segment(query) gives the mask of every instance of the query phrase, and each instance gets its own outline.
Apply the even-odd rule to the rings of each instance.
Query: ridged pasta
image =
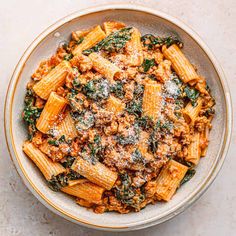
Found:
[[[94,164],[93,164],[89,161],[83,159],[79,157],[78,157],[73,164],[71,168],[73,170],[77,172],[88,179],[89,180],[94,183],[109,190],[112,188],[118,176],[117,173],[112,171],[104,165],[99,162],[97,162]]]
[[[77,130],[76,130],[74,122],[70,114],[71,113],[67,111],[64,118],[60,123],[53,127],[53,131],[54,137],[59,138],[63,135],[64,135],[66,139],[74,139],[77,135]]]
[[[70,195],[84,199],[89,202],[95,203],[99,203],[101,201],[103,193],[105,190],[105,189],[95,184],[88,181],[83,181],[85,182],[80,183],[70,186],[68,186],[61,188],[61,191]]]
[[[114,64],[112,63],[108,60],[97,53],[91,53],[89,56],[89,57],[92,61],[93,65],[93,68],[100,73],[112,83],[115,81],[113,79],[116,74],[121,72],[121,69]]]
[[[37,83],[33,86],[33,89],[38,96],[45,100],[47,100],[51,92],[56,91],[56,89],[64,85],[67,74],[71,71],[71,67],[69,62],[67,61],[63,61],[59,64],[53,69],[44,77]]]
[[[157,179],[157,186],[156,195],[159,201],[160,200],[169,201],[172,197],[176,191],[177,187],[178,188],[181,181],[184,177],[188,169],[189,168],[173,160],[170,160],[162,169]]]
[[[127,43],[127,48],[129,64],[131,66],[140,66],[143,62],[143,54],[141,40],[141,35],[138,29],[134,28],[131,37],[131,41]]]
[[[197,100],[197,105],[195,106],[194,107],[190,101],[184,109],[183,114],[183,115],[185,119],[185,120],[188,124],[193,123],[194,123],[194,122],[198,116],[200,111],[202,107],[203,100],[200,96]]]
[[[85,36],[83,42],[78,45],[75,47],[73,51],[72,50],[73,55],[76,55],[82,53],[82,51],[83,51],[90,48],[94,46],[99,42],[106,37],[106,35],[103,30],[102,30],[100,26],[97,26],[92,30]]]
[[[188,147],[188,154],[185,159],[186,161],[191,163],[195,165],[197,165],[199,163],[201,155],[200,138],[200,132],[198,132],[196,131],[193,136],[191,140],[191,142],[189,146]]]
[[[122,112],[125,108],[125,104],[119,99],[111,95],[110,96],[107,100],[106,107],[107,110],[113,112],[114,114],[118,114]]]
[[[184,83],[189,83],[192,85],[196,83],[199,79],[199,77],[191,63],[189,61],[182,52],[180,48],[175,44],[173,44],[168,48],[164,47],[163,49],[163,53],[164,57],[171,61],[173,69],[174,69],[177,74],[181,79]]]
[[[53,127],[54,126],[54,122],[58,119],[59,115],[65,108],[65,107],[67,103],[66,99],[58,95],[54,92],[52,92],[49,97],[39,118],[36,124],[37,129],[41,131],[43,133],[47,133],[49,129]]]
[[[161,99],[162,101],[161,92],[161,84],[158,83],[154,81],[150,81],[145,84],[143,99],[142,110],[143,108],[143,116],[147,116],[154,120],[155,123],[158,119],[161,107]]]
[[[108,35],[117,30],[119,30],[125,27],[125,24],[121,22],[111,21],[106,21],[108,22],[104,22],[104,24],[103,24],[106,35]]]
[[[65,172],[66,171],[64,167],[60,164],[56,162],[54,162],[50,159],[36,147],[30,142],[28,141],[23,144],[23,150],[26,154],[36,165],[40,170],[46,179],[46,180],[50,180],[53,176],[57,176],[57,175]]]

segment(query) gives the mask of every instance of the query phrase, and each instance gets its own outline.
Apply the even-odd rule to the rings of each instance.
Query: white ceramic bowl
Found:
[[[30,190],[44,205],[57,214],[62,216],[71,221],[93,228],[117,231],[133,230],[148,227],[166,221],[184,210],[196,200],[207,188],[213,181],[220,169],[225,158],[229,143],[232,123],[232,111],[229,90],[227,86],[225,78],[221,68],[212,54],[196,33],[178,20],[161,12],[140,6],[128,5],[122,4],[96,7],[77,12],[64,18],[48,28],[31,44],[22,57],[17,65],[9,85],[5,107],[5,129],[6,137],[10,154],[18,172]],[[69,38],[71,32],[75,30],[88,28],[91,26],[102,23],[107,20],[116,20],[124,22],[128,25],[135,26],[141,30],[142,34],[149,33],[164,35],[177,34],[184,43],[184,52],[187,56],[199,69],[199,73],[206,77],[208,83],[216,100],[216,115],[213,121],[213,128],[210,135],[210,143],[207,155],[200,163],[197,169],[197,173],[191,181],[180,188],[177,193],[169,203],[158,203],[154,205],[150,205],[138,213],[131,213],[123,215],[115,213],[106,213],[99,215],[79,206],[68,196],[62,193],[55,193],[48,188],[44,179],[41,174],[32,162],[26,157],[22,151],[22,142],[27,138],[27,133],[22,121],[21,116],[26,84],[30,80],[30,76],[42,59],[47,58],[54,53],[59,43]]]

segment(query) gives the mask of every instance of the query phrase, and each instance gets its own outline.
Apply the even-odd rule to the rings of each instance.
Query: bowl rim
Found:
[[[232,105],[230,91],[223,70],[213,54],[205,43],[201,39],[197,33],[184,23],[175,17],[169,15],[161,11],[145,7],[145,6],[137,4],[118,4],[104,4],[93,7],[86,8],[75,12],[62,18],[50,26],[39,35],[30,45],[23,54],[15,68],[7,89],[4,108],[4,128],[7,147],[11,158],[18,173],[27,187],[39,201],[52,211],[70,221],[91,228],[113,231],[122,231],[142,229],[154,225],[156,225],[168,220],[182,212],[191,205],[206,191],[217,175],[223,164],[229,147],[232,130],[232,121],[233,117],[232,110]],[[76,18],[98,12],[109,10],[117,10],[129,10],[147,13],[161,18],[170,22],[185,31],[203,50],[215,69],[220,79],[221,85],[224,92],[224,97],[226,105],[226,124],[224,138],[220,149],[217,155],[218,160],[213,168],[212,173],[204,182],[198,192],[197,192],[187,201],[183,202],[170,210],[166,214],[160,218],[153,218],[143,221],[131,223],[124,226],[117,226],[97,225],[73,216],[69,213],[58,207],[45,196],[40,191],[34,184],[30,177],[25,173],[24,169],[19,160],[16,150],[12,133],[12,127],[11,123],[12,119],[12,105],[15,91],[17,86],[17,82],[24,68],[24,66],[31,54],[41,41],[51,33],[61,26]]]

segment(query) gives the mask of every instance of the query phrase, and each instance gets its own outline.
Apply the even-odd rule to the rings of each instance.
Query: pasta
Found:
[[[43,133],[45,133],[52,127],[53,127],[54,122],[58,119],[59,114],[62,112],[65,107],[67,103],[67,102],[64,98],[59,96],[54,92],[53,91],[50,95],[48,100],[38,120],[36,125],[37,129]]]
[[[161,107],[161,85],[156,82],[149,82],[145,84],[145,86],[143,98],[143,112],[144,116],[146,116],[150,117],[156,122],[158,118],[160,109]],[[151,98],[153,99],[150,99]]]
[[[94,184],[88,181],[82,181],[84,182],[80,183],[71,186],[67,186],[62,188],[61,191],[70,195],[72,195],[76,197],[84,199],[89,202],[98,203],[101,201],[103,193],[105,189]]]
[[[73,31],[69,42],[59,47],[55,55],[40,64],[27,86],[22,116],[28,128],[29,138],[23,143],[23,150],[41,171],[49,187],[54,191],[60,191],[75,198],[75,202],[82,207],[90,208],[96,213],[114,211],[122,214],[134,211],[139,211],[149,204],[161,201],[170,201],[178,189],[193,177],[202,156],[206,156],[215,103],[207,84],[207,80],[199,75],[181,50],[183,44],[177,38],[156,36],[150,34],[142,35],[137,28],[126,26],[123,22],[107,21],[102,24],[89,29]]]
[[[102,30],[100,26],[97,26],[86,35],[83,40],[82,43],[75,47],[73,51],[72,50],[73,55],[76,55],[82,53],[82,51],[92,47],[95,45],[104,38],[106,37],[106,35],[103,30]]]
[[[63,61],[53,69],[44,77],[38,83],[34,85],[33,89],[37,95],[43,99],[47,100],[51,92],[56,91],[57,88],[64,85],[67,74],[70,72],[71,68],[70,63],[66,61]]]
[[[196,72],[193,66],[192,65],[185,56],[180,49],[176,44],[174,44],[168,48],[164,48],[163,53],[166,58],[172,62],[172,65],[174,69],[181,79],[186,83],[195,84],[199,79],[199,77]]]
[[[113,82],[113,79],[116,74],[121,72],[121,70],[115,65],[110,62],[109,61],[98,54],[96,53],[91,53],[89,56],[93,63],[93,68],[97,71],[103,75],[111,82]]]
[[[66,171],[64,167],[61,164],[52,162],[52,160],[50,159],[44,154],[36,147],[31,143],[29,142],[25,142],[23,146],[23,150],[26,154],[36,165],[40,170],[47,180],[49,180],[54,176],[56,176]]]
[[[115,182],[117,178],[117,173],[112,171],[102,164],[98,162],[96,164],[92,164],[91,162],[84,160],[81,158],[77,158],[77,159],[71,168],[73,170],[77,172],[85,177],[92,182],[96,184],[109,190],[111,189]]]
[[[156,194],[158,199],[160,200],[169,201],[172,197],[179,186],[181,181],[184,177],[188,169],[189,168],[173,160],[170,160],[164,168],[162,169],[160,174],[157,179],[157,187]]]

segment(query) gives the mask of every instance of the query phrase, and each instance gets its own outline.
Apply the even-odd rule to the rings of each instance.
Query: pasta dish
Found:
[[[96,213],[115,211],[121,213],[127,213],[131,211],[139,211],[147,205],[156,203],[160,201],[169,201],[180,187],[194,176],[196,166],[202,157],[206,155],[215,103],[205,79],[198,73],[196,68],[182,52],[183,44],[178,38],[172,36],[164,37],[147,34],[142,36],[137,28],[127,26],[123,23],[110,21],[87,30],[73,31],[69,42],[59,46],[55,54],[50,58],[41,62],[27,86],[22,116],[28,128],[29,139],[23,143],[23,151],[32,160],[42,173],[51,189],[55,191],[60,191],[74,197],[77,204],[92,209]]]

